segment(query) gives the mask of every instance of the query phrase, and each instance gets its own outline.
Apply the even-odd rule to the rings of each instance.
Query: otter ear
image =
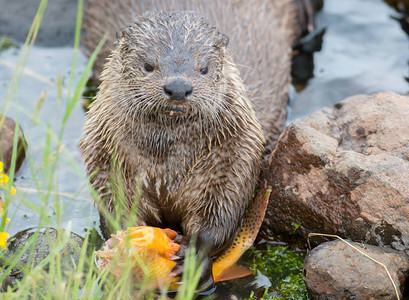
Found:
[[[116,31],[116,38],[119,39],[123,37],[131,35],[130,34],[130,28],[128,27],[122,27]]]
[[[219,48],[225,47],[227,46],[229,42],[229,38],[226,34],[220,33],[216,40],[215,46]]]

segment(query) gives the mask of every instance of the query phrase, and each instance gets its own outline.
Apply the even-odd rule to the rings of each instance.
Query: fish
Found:
[[[237,265],[235,264],[240,258],[251,246],[254,242],[257,236],[265,215],[272,188],[269,186],[261,189],[257,194],[252,202],[251,206],[246,213],[239,230],[231,245],[216,258],[213,262],[213,266],[212,271],[215,282],[217,282],[229,280],[247,276],[254,273],[246,267]]]
[[[124,230],[119,231],[104,243],[100,251],[95,251],[96,258],[95,262],[98,269],[102,270],[109,266],[110,268],[109,272],[119,278],[122,272],[124,264],[132,263],[132,269],[131,273],[135,282],[140,282],[147,277],[156,280],[156,288],[162,287],[168,283],[168,291],[177,290],[180,277],[172,277],[168,275],[176,265],[174,258],[181,246],[172,240],[179,234],[170,228],[162,229],[157,227],[145,226],[131,227]],[[271,192],[271,187],[264,186],[257,194],[254,198],[251,205],[247,211],[235,238],[228,248],[214,259],[212,269],[213,277],[215,282],[219,282],[244,277],[254,273],[249,268],[236,264],[244,252],[250,248],[257,236],[259,230],[263,221],[268,202]],[[110,265],[117,259],[117,261],[111,267]]]
[[[116,258],[120,261],[115,262],[109,271],[118,278],[121,276],[123,269],[123,264],[133,263],[132,270],[133,281],[140,282],[147,276],[154,279],[165,278],[177,263],[170,258],[180,249],[180,245],[172,241],[179,234],[169,228],[164,229],[148,226],[140,226],[138,227],[131,227],[118,232],[105,242],[100,251],[95,251],[97,268],[101,270],[111,265]]]

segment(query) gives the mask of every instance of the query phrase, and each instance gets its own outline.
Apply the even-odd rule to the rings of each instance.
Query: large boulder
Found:
[[[349,242],[355,249],[346,243],[336,239],[335,241],[324,243],[313,249],[306,257],[304,264],[303,277],[305,281],[309,295],[313,299],[397,299],[396,292],[402,298],[406,280],[409,274],[409,258],[405,253],[394,250],[376,246],[358,244]],[[357,248],[373,259],[385,265],[391,276],[390,278],[384,267],[356,250]]]
[[[360,95],[349,98],[330,108],[325,108],[315,113],[303,121],[297,121],[289,125],[280,137],[270,161],[271,180],[273,187],[264,228],[279,233],[294,232],[292,236],[302,237],[304,241],[309,232],[336,234],[354,240],[376,245],[389,245],[398,250],[409,251],[409,98],[392,93],[380,93],[370,96]]]

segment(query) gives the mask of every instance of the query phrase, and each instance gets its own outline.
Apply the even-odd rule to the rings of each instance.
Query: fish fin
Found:
[[[216,278],[214,278],[215,282],[225,281],[244,277],[253,274],[253,271],[248,268],[244,266],[236,265],[234,265],[226,269]]]

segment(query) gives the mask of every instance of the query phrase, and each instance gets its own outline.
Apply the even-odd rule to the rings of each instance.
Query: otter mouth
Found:
[[[189,108],[189,106],[187,105],[180,105],[176,106],[168,106],[164,107],[161,111],[161,113],[171,116],[171,117],[176,116],[180,116],[184,115],[188,112]]]

